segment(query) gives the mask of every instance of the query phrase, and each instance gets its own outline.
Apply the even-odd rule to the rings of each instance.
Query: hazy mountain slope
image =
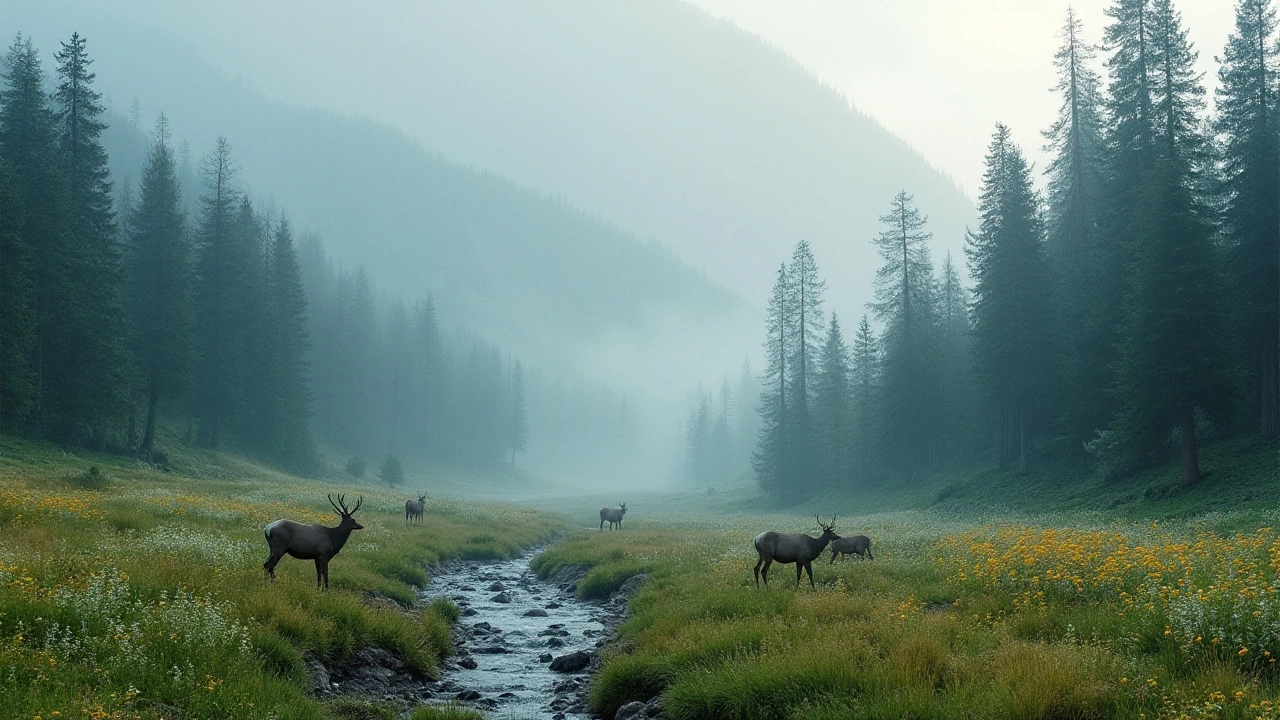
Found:
[[[415,299],[433,293],[446,321],[459,320],[534,359],[584,367],[625,357],[641,360],[635,374],[622,380],[648,384],[661,371],[644,352],[698,335],[716,335],[726,324],[737,327],[746,307],[737,296],[707,281],[668,251],[556,200],[518,187],[501,178],[448,163],[397,132],[373,122],[275,102],[226,79],[175,45],[103,26],[90,39],[99,85],[113,95],[117,114],[137,95],[145,109],[142,129],[148,129],[157,110],[164,109],[172,119],[175,143],[190,139],[196,164],[218,134],[230,138],[241,178],[258,197],[284,210],[300,227],[317,229],[340,263],[365,263],[380,286]],[[105,136],[117,176],[138,178],[143,151],[131,129],[115,127]],[[66,32],[35,32],[37,44],[47,55]],[[743,345],[734,342],[715,363],[739,363]],[[672,364],[668,381],[689,370]]]
[[[678,0],[539,0],[468,0],[372,0],[366,3],[314,0],[302,13],[297,6],[236,0],[172,3],[161,0],[130,0],[111,4],[112,16],[93,3],[40,5],[40,14],[62,14],[62,23],[136,25],[159,31],[278,97],[383,120],[452,160],[497,172],[525,186],[553,193],[642,237],[652,237],[754,302],[762,302],[776,266],[799,238],[808,238],[830,280],[834,309],[860,312],[876,262],[869,243],[892,194],[902,188],[914,191],[942,246],[958,250],[973,210],[970,202],[926,161],[775,48]],[[930,113],[929,97],[920,97],[919,112]]]

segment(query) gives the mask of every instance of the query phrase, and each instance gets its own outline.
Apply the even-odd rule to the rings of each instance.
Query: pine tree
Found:
[[[33,307],[34,290],[30,276],[30,251],[23,239],[21,232],[24,222],[17,182],[6,163],[0,158],[0,432],[6,431],[27,418],[36,401],[36,384],[32,365],[36,343],[36,319]]]
[[[446,403],[445,389],[448,385],[447,366],[433,298],[429,295],[426,300],[415,306],[412,324],[414,355],[415,361],[413,375],[417,380],[415,396],[416,409],[415,424],[419,434],[415,440],[427,456],[441,458],[437,428],[444,428],[447,421],[445,413]]]
[[[789,481],[800,495],[806,496],[814,490],[814,479],[819,468],[817,430],[814,419],[812,385],[819,359],[824,328],[822,297],[825,286],[818,273],[817,265],[808,242],[802,240],[797,244],[791,259],[789,288],[792,294],[793,324],[787,331],[791,336],[790,344],[794,353],[790,361],[790,382],[793,392],[791,407],[793,417],[788,423],[791,433],[788,443],[791,463],[788,467]]]
[[[878,422],[875,401],[879,394],[880,360],[879,344],[871,329],[868,316],[863,314],[853,343],[851,368],[852,398],[854,417],[854,440],[856,451],[856,464],[859,475],[864,478],[870,474],[874,452],[874,429]]]
[[[99,137],[106,126],[100,119],[104,111],[101,94],[93,89],[95,74],[88,71],[92,60],[86,55],[85,40],[75,33],[56,55],[59,81],[54,97],[57,106],[54,115],[62,173],[66,182],[70,200],[68,273],[74,293],[73,327],[69,329],[66,382],[62,390],[63,437],[75,443],[83,426],[91,430],[100,446],[104,438],[108,421],[117,418],[126,404],[128,361],[125,347],[124,311],[120,294],[123,270],[112,208],[112,190],[106,156]]]
[[[310,348],[307,329],[307,303],[291,229],[287,220],[282,219],[273,234],[269,250],[267,269],[267,335],[271,340],[271,356],[267,366],[270,382],[265,385],[265,392],[269,393],[268,425],[275,441],[269,450],[271,459],[287,470],[304,475],[313,474],[317,468],[316,450],[310,427],[309,352]]]
[[[127,254],[129,283],[128,304],[134,332],[134,352],[148,402],[147,420],[141,450],[146,457],[152,457],[160,400],[175,401],[181,399],[189,392],[196,363],[193,310],[190,290],[193,278],[191,252],[185,233],[185,218],[179,204],[180,192],[169,142],[167,118],[161,113],[143,174],[137,204],[129,221],[133,240]]]
[[[1123,406],[1114,426],[1122,446],[1134,457],[1149,457],[1172,429],[1178,428],[1183,451],[1185,484],[1194,484],[1200,477],[1196,431],[1197,410],[1221,418],[1231,397],[1230,357],[1224,331],[1226,324],[1220,297],[1223,290],[1207,209],[1201,191],[1206,145],[1197,117],[1203,106],[1203,90],[1194,71],[1195,55],[1181,26],[1181,19],[1167,0],[1154,0],[1150,22],[1154,65],[1153,88],[1155,160],[1142,179],[1140,204],[1136,205],[1131,280],[1126,300],[1115,391]]]
[[[1280,172],[1280,47],[1274,35],[1277,27],[1276,11],[1269,0],[1238,0],[1236,7],[1236,25],[1220,61],[1216,130],[1224,139],[1224,169],[1226,194],[1224,227],[1229,253],[1230,284],[1236,291],[1258,433],[1264,437],[1275,437],[1280,431],[1280,309]]]
[[[972,410],[977,404],[971,380],[972,372],[970,333],[968,313],[968,292],[963,286],[949,250],[945,256],[938,283],[938,317],[941,351],[938,361],[942,398],[939,411],[943,451],[950,457],[958,456],[971,441],[972,428],[969,419]]]
[[[1061,329],[1063,353],[1061,363],[1063,410],[1061,424],[1070,446],[1078,452],[1096,430],[1106,425],[1114,408],[1109,393],[1110,376],[1107,364],[1113,358],[1112,343],[1115,311],[1103,303],[1117,303],[1123,268],[1112,268],[1110,274],[1116,291],[1110,295],[1096,292],[1097,278],[1109,276],[1099,230],[1100,200],[1104,180],[1100,80],[1089,64],[1096,58],[1096,49],[1084,40],[1081,21],[1069,7],[1062,35],[1063,44],[1054,56],[1059,79],[1055,90],[1062,96],[1057,119],[1045,133],[1047,151],[1054,154],[1046,172],[1049,178],[1046,249],[1056,283],[1057,326]]]
[[[989,148],[979,204],[980,222],[978,231],[971,234],[966,248],[975,285],[973,293],[973,347],[975,372],[996,415],[998,460],[1002,467],[1016,454],[1020,472],[1028,470],[1030,437],[1046,407],[1048,390],[1054,381],[1048,269],[1044,251],[1044,234],[1030,175],[1030,168],[1004,125],[998,124]]]
[[[222,445],[222,432],[229,418],[235,415],[245,401],[246,351],[241,332],[244,318],[240,312],[241,295],[245,290],[246,280],[236,231],[239,194],[234,184],[236,170],[231,160],[231,147],[226,138],[219,138],[214,149],[204,161],[202,171],[205,192],[200,197],[200,218],[196,233],[198,287],[196,293],[198,303],[197,326],[201,364],[196,386],[195,406],[200,422],[200,438],[212,448]]]
[[[792,323],[793,307],[793,294],[790,287],[791,274],[783,263],[778,270],[776,279],[766,310],[766,336],[764,344],[766,363],[759,408],[761,423],[756,449],[752,456],[752,467],[763,490],[776,498],[782,499],[790,496],[792,488],[788,482],[787,471],[789,460],[787,442],[789,431],[788,364],[792,346],[787,332]]]
[[[927,245],[932,236],[925,228],[926,220],[912,204],[912,196],[903,190],[893,198],[890,212],[880,218],[885,227],[874,242],[884,262],[877,272],[874,311],[885,325],[881,379],[880,424],[887,462],[901,470],[914,471],[931,463],[935,458],[938,427],[936,408],[940,393],[936,367],[929,362],[937,346],[933,273]]]
[[[506,448],[511,452],[511,461],[514,466],[516,452],[523,452],[527,450],[529,432],[522,366],[518,360],[512,365],[510,380],[510,405],[507,423],[506,442]]]
[[[844,339],[837,316],[833,312],[815,376],[814,418],[816,427],[819,477],[829,486],[847,484],[854,468],[851,440],[853,435],[849,351]]]
[[[404,479],[403,465],[397,454],[389,454],[384,460],[379,469],[379,478],[391,487],[398,487],[403,485]]]
[[[76,251],[69,238],[69,201],[65,180],[59,169],[57,139],[54,117],[44,85],[45,78],[38,54],[30,40],[18,35],[5,57],[4,89],[0,89],[0,156],[13,171],[22,212],[19,233],[30,253],[30,280],[34,293],[32,306],[36,316],[36,342],[31,362],[36,386],[36,424],[65,441],[73,441],[70,424],[73,407],[71,364],[66,361],[75,350],[77,323],[73,269],[77,266]]]

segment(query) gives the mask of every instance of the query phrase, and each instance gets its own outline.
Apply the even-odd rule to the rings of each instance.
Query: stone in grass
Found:
[[[549,613],[542,609],[535,608],[527,611],[522,615],[525,617],[547,617]]]
[[[647,702],[645,712],[649,718],[658,718],[662,713],[663,709],[661,700],[661,696],[656,696]]]
[[[472,657],[466,657],[459,660],[457,664],[461,667],[469,670],[473,670],[477,668],[477,663]]]
[[[469,617],[474,616],[478,614],[478,612],[472,608],[468,607],[462,610],[461,615]]]
[[[511,597],[504,591],[503,591],[489,599],[493,602],[502,603],[508,603],[512,602]]]
[[[634,701],[622,706],[618,709],[615,715],[615,720],[639,720],[647,718],[647,707],[646,703],[638,701]]]
[[[590,663],[592,655],[584,651],[575,651],[575,652],[553,659],[550,668],[552,671],[565,673],[574,673],[579,672],[586,668]]]

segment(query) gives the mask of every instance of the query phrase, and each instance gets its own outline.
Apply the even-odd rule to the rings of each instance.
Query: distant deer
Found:
[[[407,523],[420,522],[423,520],[426,494],[419,494],[417,501],[411,500],[405,502],[405,514]]]
[[[835,514],[830,523],[823,523],[819,517],[815,516],[822,531],[822,535],[816,539],[805,534],[791,534],[766,531],[754,537],[753,544],[760,558],[754,568],[757,588],[763,575],[767,588],[767,572],[773,562],[797,564],[797,574],[796,587],[798,588],[802,571],[807,571],[811,587],[815,587],[812,573],[811,562],[820,555],[829,543],[840,538],[834,531]]]
[[[846,561],[849,554],[856,554],[861,558],[874,560],[871,551],[871,539],[864,535],[853,536],[840,538],[830,543],[832,552],[829,564],[833,564],[838,555],[844,555]]]
[[[291,520],[283,519],[272,522],[263,529],[272,554],[263,566],[271,580],[275,580],[274,569],[282,557],[287,554],[299,559],[315,561],[318,587],[329,588],[328,563],[344,546],[353,530],[364,529],[352,516],[362,505],[362,496],[353,508],[347,509],[343,495],[340,495],[336,504],[330,494],[327,498],[341,517],[338,527],[302,524]]]
[[[601,521],[600,528],[602,531],[606,521],[608,521],[611,531],[616,523],[617,529],[620,530],[623,517],[626,512],[626,502],[620,502],[620,509],[601,508],[599,512]]]

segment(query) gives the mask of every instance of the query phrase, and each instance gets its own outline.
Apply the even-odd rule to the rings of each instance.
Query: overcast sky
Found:
[[[723,17],[779,47],[914,147],[974,195],[981,177],[983,156],[995,122],[1005,122],[1039,168],[1045,165],[1040,132],[1053,121],[1059,100],[1049,91],[1056,82],[1052,60],[1069,3],[1083,20],[1086,37],[1099,44],[1110,0],[862,0],[688,0],[716,16]],[[1215,57],[1221,53],[1234,22],[1234,0],[1175,0],[1199,56],[1199,65],[1211,94],[1217,82]]]
[[[1050,89],[1055,81],[1052,59],[1068,3],[1064,0],[687,0],[715,16],[723,17],[777,46],[908,142],[973,195],[981,176],[983,155],[995,121],[1005,122],[1038,166],[1044,165],[1039,132],[1053,120],[1057,101]],[[225,71],[280,99],[378,119],[417,137],[412,99],[395,90],[404,77],[369,72],[372,67],[402,67],[415,56],[415,37],[424,23],[432,23],[431,3],[403,2],[348,3],[344,0],[295,0],[156,3],[152,0],[117,0],[117,7],[151,19],[159,27],[183,27],[188,43]],[[1234,22],[1234,0],[1175,0],[1199,55],[1199,63],[1211,92],[1216,83],[1216,62]],[[1100,41],[1110,0],[1074,0],[1089,39]],[[342,57],[346,48],[356,49],[359,57]],[[374,44],[355,39],[379,38]]]

